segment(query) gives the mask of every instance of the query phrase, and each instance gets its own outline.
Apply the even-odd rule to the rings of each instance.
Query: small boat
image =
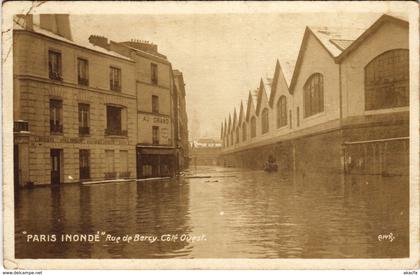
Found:
[[[268,158],[268,159],[264,166],[264,171],[269,172],[276,172],[278,170],[278,166],[274,157],[270,155]]]
[[[264,171],[269,172],[276,172],[278,170],[278,166],[276,162],[268,162],[266,163],[265,163],[264,167]]]

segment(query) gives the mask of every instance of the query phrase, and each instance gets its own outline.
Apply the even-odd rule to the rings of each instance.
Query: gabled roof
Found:
[[[366,29],[356,28],[342,28],[322,26],[323,27],[311,27],[307,26],[304,33],[299,52],[297,60],[294,68],[292,77],[290,81],[289,92],[293,94],[294,87],[302,62],[304,53],[306,49],[309,37],[312,35],[320,44],[326,51],[333,60],[338,56]]]
[[[243,102],[241,99],[240,108],[238,120],[238,125],[241,126],[243,121],[244,121],[244,111],[243,106]]]
[[[60,41],[70,45],[83,48],[99,53],[114,57],[128,61],[135,62],[132,59],[117,53],[113,51],[110,51],[101,47],[93,45],[88,42],[82,41],[69,40],[69,39],[61,36],[50,31],[43,29],[39,26],[34,24],[32,30],[27,30],[20,25],[19,24],[15,24],[13,28],[14,30],[21,31],[27,31],[27,32],[36,34],[53,39],[57,41]]]
[[[309,29],[331,56],[336,57],[341,54],[343,50],[344,50],[366,30],[365,28],[344,28],[340,27],[340,28],[335,27],[325,26],[318,27],[310,26]]]
[[[288,90],[288,89],[293,72],[294,61],[285,61],[279,62],[281,61],[277,60],[273,79],[271,87],[271,92],[269,98],[269,103],[270,107],[273,107],[275,96],[276,96],[277,88],[279,81],[279,80],[283,79],[286,85],[286,89]]]
[[[233,121],[232,126],[232,130],[236,130],[235,129],[237,125],[237,115],[236,108],[234,108]]]
[[[228,125],[228,134],[231,132],[232,126],[231,114],[229,114]]]
[[[221,131],[220,136],[222,140],[224,136],[224,134],[223,121],[221,124]]]
[[[393,15],[383,14],[372,24],[366,28],[339,28],[322,26],[324,27],[306,27],[296,63],[290,83],[288,92],[293,93],[293,91],[296,80],[301,64],[309,35],[313,35],[316,39],[334,60],[336,63],[340,63],[347,55],[360,46],[363,41],[377,30],[378,30],[381,25],[386,22],[391,22],[408,27],[408,21],[402,17]]]
[[[254,97],[251,92],[250,90],[247,102],[246,120],[246,121],[250,121],[249,120],[251,113],[251,111],[254,111],[255,113],[255,106],[254,102],[256,102],[255,95]]]
[[[359,47],[366,38],[367,38],[379,29],[380,26],[386,22],[390,22],[401,25],[408,28],[409,24],[407,20],[398,17],[385,14],[381,16],[375,21],[375,22],[360,35],[358,37],[355,41],[349,45],[341,52],[339,56],[337,56],[336,61],[338,63],[340,62],[353,51]]]
[[[266,94],[266,89],[269,89],[271,92],[271,83],[269,83],[265,82],[261,77],[260,84],[258,91],[257,101],[256,114],[259,115],[263,98],[264,96],[267,101],[268,101],[267,92]]]

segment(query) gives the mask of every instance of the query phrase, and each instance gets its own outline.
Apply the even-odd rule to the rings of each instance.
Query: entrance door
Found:
[[[50,153],[51,159],[51,184],[60,184],[61,180],[60,176],[61,174],[61,150],[59,149],[51,149]]]
[[[89,161],[90,155],[89,150],[80,150],[79,153],[79,164],[80,180],[90,179],[90,166]]]

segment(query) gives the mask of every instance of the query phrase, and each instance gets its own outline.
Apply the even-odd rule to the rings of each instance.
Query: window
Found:
[[[155,144],[159,144],[159,127],[157,126],[153,126],[152,129],[152,143]]]
[[[79,135],[83,136],[84,135],[89,135],[90,133],[89,123],[90,117],[89,118],[90,109],[90,105],[88,104],[82,104],[82,103],[78,105],[79,115]]]
[[[79,150],[79,162],[80,180],[81,180],[90,178],[90,154],[89,150],[88,150],[83,149]]]
[[[120,178],[126,178],[130,177],[130,174],[128,164],[128,151],[126,150],[121,150],[120,153]]]
[[[257,137],[256,136],[256,119],[257,118],[253,117],[251,119],[251,138]]]
[[[240,134],[239,131],[239,126],[236,130],[236,142],[238,145],[239,141]]]
[[[292,129],[292,110],[289,110],[289,117],[290,121],[289,128]]]
[[[126,118],[126,109],[122,108],[123,107],[110,106],[106,106],[106,113],[107,127],[105,130],[105,134],[108,135],[112,135],[125,136],[127,135],[126,124],[125,126]]]
[[[158,84],[158,68],[157,64],[151,63],[151,82],[154,84]]]
[[[409,104],[409,51],[405,49],[396,49],[383,53],[372,60],[365,68],[365,110],[372,110],[408,106]]]
[[[155,95],[152,95],[152,112],[155,113],[159,113],[159,97]]]
[[[286,98],[284,95],[280,97],[277,103],[277,128],[287,125],[287,105]]]
[[[242,124],[242,140],[245,141],[246,141],[247,137],[247,126],[245,122]]]
[[[114,91],[120,92],[121,90],[121,70],[118,68],[114,67],[110,67],[110,89]]]
[[[105,150],[105,179],[115,179],[116,177],[115,166],[115,162],[114,151],[112,150]]]
[[[49,78],[55,80],[62,80],[61,72],[62,72],[61,53],[59,52],[54,51],[50,50],[49,53],[48,57],[49,57],[48,61],[49,69]]]
[[[53,133],[61,133],[63,132],[62,119],[62,100],[50,99],[50,132]]]
[[[323,80],[323,76],[319,73],[315,73],[307,80],[304,86],[304,116],[307,117],[311,116],[315,114],[320,113],[324,111],[324,101]]]
[[[268,132],[269,130],[269,115],[268,110],[266,107],[262,112],[261,122],[262,124],[262,134],[264,134]]]
[[[301,126],[300,125],[300,110],[298,106],[297,109],[297,117],[296,115],[297,123],[297,127]]]
[[[78,63],[78,84],[81,85],[87,86],[89,85],[88,72],[88,61],[84,59],[80,58],[79,57],[77,61]]]

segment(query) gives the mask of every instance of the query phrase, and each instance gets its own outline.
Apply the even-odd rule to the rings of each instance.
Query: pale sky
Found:
[[[191,138],[208,137],[219,138],[221,121],[240,106],[241,99],[246,103],[248,91],[258,88],[260,78],[273,77],[276,60],[296,60],[305,26],[366,27],[381,15],[379,14],[332,13],[266,14],[202,14],[198,15],[184,14],[146,15],[70,15],[74,41],[87,40],[91,34],[103,35],[114,41],[126,41],[132,39],[148,40],[158,45],[159,52],[167,56],[173,68],[182,71],[186,85],[187,108],[189,121],[189,131],[193,133],[198,127],[192,124],[194,120],[200,122],[200,133]]]

